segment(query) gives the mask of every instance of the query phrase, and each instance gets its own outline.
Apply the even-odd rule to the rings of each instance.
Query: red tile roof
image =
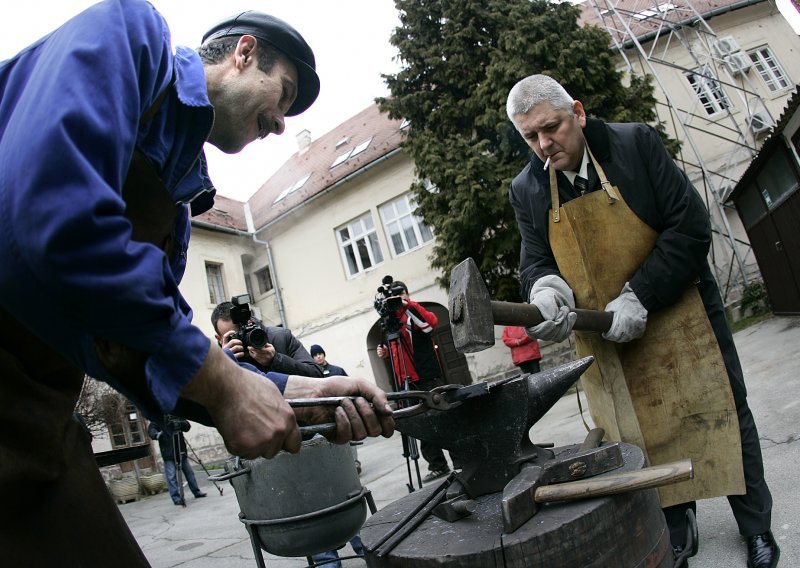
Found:
[[[261,187],[248,202],[250,206],[256,230],[351,174],[398,148],[403,139],[404,131],[400,129],[401,121],[388,119],[388,115],[380,112],[377,105],[373,104],[310,144],[305,152],[295,154],[271,177]],[[337,158],[345,152],[352,151],[368,140],[368,146],[362,151],[334,167],[330,167]],[[308,175],[309,176],[303,185],[280,199],[276,199]]]
[[[247,226],[244,211],[244,203],[227,197],[216,194],[213,208],[192,219],[220,227],[247,231]]]

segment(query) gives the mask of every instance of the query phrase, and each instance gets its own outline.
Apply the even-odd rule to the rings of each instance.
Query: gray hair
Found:
[[[554,108],[569,111],[573,108],[574,100],[560,83],[548,76],[539,74],[529,76],[516,83],[509,93],[506,108],[509,119],[513,120],[515,115],[527,114],[532,108],[543,102],[549,102]]]

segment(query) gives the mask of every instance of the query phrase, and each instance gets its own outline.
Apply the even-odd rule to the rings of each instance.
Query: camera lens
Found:
[[[263,348],[267,343],[267,336],[265,331],[259,327],[249,330],[247,334],[247,344],[257,349]]]

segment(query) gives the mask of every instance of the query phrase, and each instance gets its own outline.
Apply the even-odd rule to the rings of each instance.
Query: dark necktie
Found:
[[[573,185],[575,189],[580,195],[584,195],[588,190],[588,181],[584,178],[580,176],[575,176]]]

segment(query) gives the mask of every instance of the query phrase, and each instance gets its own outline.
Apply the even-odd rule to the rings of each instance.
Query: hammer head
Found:
[[[475,262],[472,258],[468,258],[456,266],[451,273],[449,299],[449,306],[452,334],[455,346],[458,351],[464,353],[477,352],[493,346],[495,342],[494,331],[494,322],[489,292]]]

